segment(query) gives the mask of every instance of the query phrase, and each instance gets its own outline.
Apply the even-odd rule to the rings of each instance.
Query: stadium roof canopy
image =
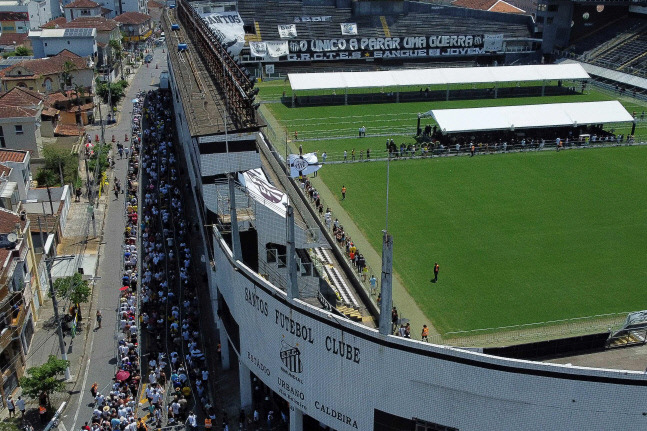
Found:
[[[372,88],[379,87],[420,86],[485,83],[524,82],[558,80],[582,80],[591,78],[580,64],[560,64],[558,65],[531,65],[487,67],[414,69],[403,70],[357,72],[303,73],[289,73],[288,77],[293,91],[334,89]]]
[[[609,123],[630,122],[634,120],[633,116],[617,101],[567,103],[491,107],[479,108],[431,110],[419,117],[434,117],[443,133],[455,133],[477,131],[522,129],[561,126],[570,126]]]

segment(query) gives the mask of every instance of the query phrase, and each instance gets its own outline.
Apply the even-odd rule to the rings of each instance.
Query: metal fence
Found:
[[[529,343],[554,339],[566,338],[590,334],[616,331],[622,328],[629,312],[622,312],[589,316],[576,318],[532,323],[467,331],[456,331],[429,337],[431,343],[463,347],[485,347]]]

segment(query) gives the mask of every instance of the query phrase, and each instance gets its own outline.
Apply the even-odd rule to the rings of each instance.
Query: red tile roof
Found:
[[[151,19],[151,16],[138,12],[127,12],[115,17],[115,20],[123,24],[128,24],[133,25],[141,24]]]
[[[60,136],[77,136],[82,135],[85,131],[85,129],[76,125],[71,125],[59,123],[56,127],[54,133]]]
[[[11,33],[5,32],[0,35],[0,45],[5,46],[10,46],[14,45],[17,46],[23,45],[26,41],[27,43],[28,33]]]
[[[0,118],[20,118],[35,117],[37,113],[36,110],[14,106],[0,105]]]
[[[8,92],[0,93],[0,105],[22,107],[29,107],[36,106],[45,100],[45,96],[37,92],[21,87],[16,86]]]
[[[148,8],[158,8],[162,9],[164,6],[163,4],[154,0],[149,0],[147,4]]]
[[[57,28],[61,25],[66,23],[66,18],[63,16],[52,20],[42,26],[43,29],[48,29]]]
[[[41,59],[24,60],[0,71],[0,78],[4,80],[22,80],[26,78],[34,78],[38,76],[45,75],[59,74],[63,70],[63,66],[66,61],[72,62],[78,70],[92,69],[87,64],[87,60],[65,49],[55,56]],[[24,69],[29,73],[19,75],[15,72],[19,67]]]
[[[0,162],[16,162],[23,163],[28,153],[28,151],[8,149],[0,149]]]
[[[524,13],[526,12],[502,0],[456,0],[451,4],[454,6],[466,8],[473,9],[497,12],[512,13]]]
[[[26,12],[0,12],[0,21],[29,21],[28,13]]]
[[[19,214],[0,207],[0,233],[9,233],[14,232],[17,223],[21,225],[21,231],[23,230],[25,225],[26,225],[26,221],[21,221]]]
[[[94,2],[95,1],[87,0],[76,0],[71,3],[67,4],[64,8],[95,8],[100,6],[99,4]]]
[[[496,4],[488,10],[494,12],[509,13],[524,14],[527,12],[522,9],[515,6],[503,0],[499,0]]]
[[[5,175],[3,176],[7,177],[10,175],[12,168],[9,167],[5,165],[0,164],[0,176]]]
[[[105,17],[95,16],[93,17],[80,17],[68,22],[59,25],[59,28],[96,28],[97,32],[102,31],[111,31],[115,28],[119,26],[118,22],[112,19],[106,19]]]

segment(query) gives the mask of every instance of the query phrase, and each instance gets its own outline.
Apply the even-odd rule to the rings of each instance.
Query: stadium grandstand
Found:
[[[271,43],[288,42],[288,52],[280,56],[260,56],[248,47],[243,48],[240,59],[246,65],[272,65],[263,71],[264,75],[282,74],[288,71],[305,71],[310,69],[343,71],[411,67],[432,63],[441,66],[463,66],[501,64],[515,61],[519,64],[537,63],[540,43],[532,34],[533,24],[531,16],[523,13],[497,13],[482,9],[456,6],[450,3],[402,2],[382,9],[379,2],[319,2],[315,5],[303,0],[265,1],[242,0],[237,3],[238,12],[244,23],[245,39],[251,43]],[[457,36],[444,42],[435,42],[444,36]],[[280,15],[267,12],[272,10],[281,11]]]

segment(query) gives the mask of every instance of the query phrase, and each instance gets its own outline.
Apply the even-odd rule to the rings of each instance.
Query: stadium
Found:
[[[237,370],[240,406],[277,404],[289,407],[289,428],[350,430],[603,429],[645,428],[647,418],[644,408],[647,307],[640,290],[646,275],[641,260],[647,241],[642,220],[646,154],[644,124],[647,84],[643,59],[647,9],[638,2],[549,1],[540,3],[455,1],[450,2],[315,0],[212,2],[172,2],[162,17],[168,44],[169,83],[177,129],[205,252],[202,260],[209,289],[202,302],[212,305],[204,317],[222,342],[221,368]]]

